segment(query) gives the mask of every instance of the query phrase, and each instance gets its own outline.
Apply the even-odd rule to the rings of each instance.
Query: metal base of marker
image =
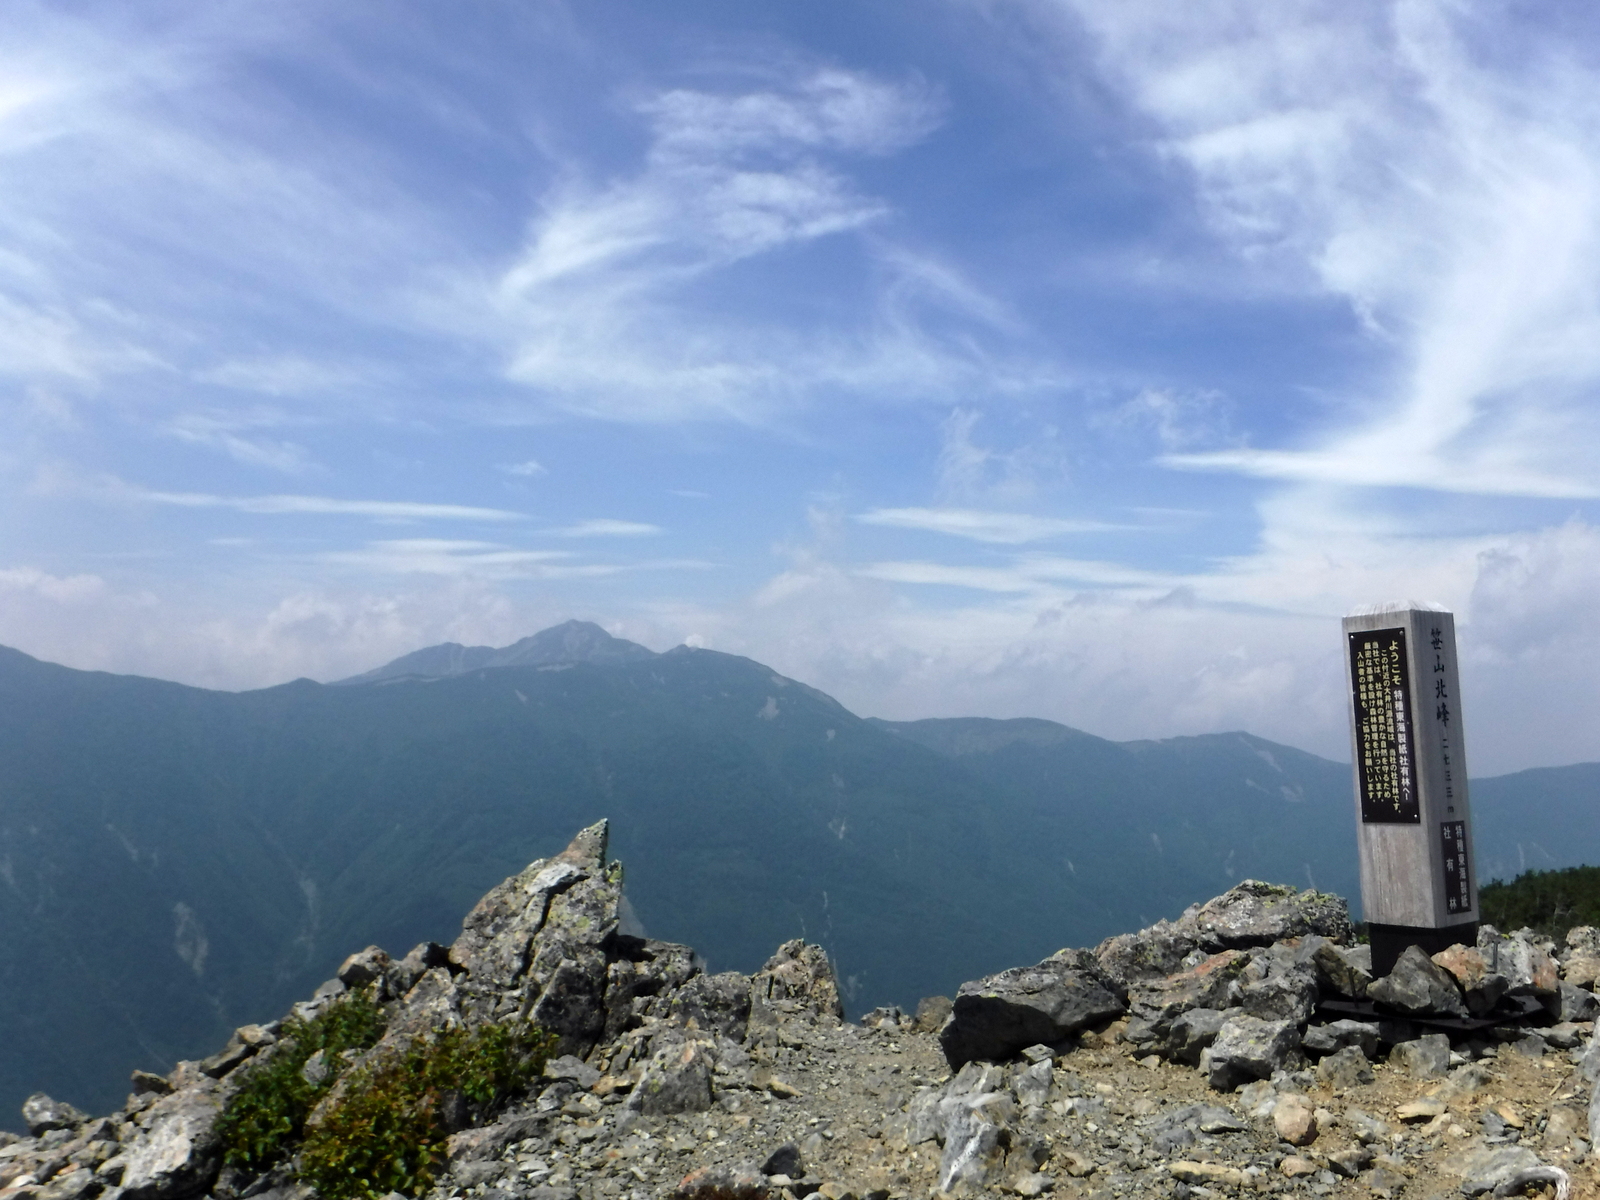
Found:
[[[1400,956],[1408,946],[1415,945],[1431,956],[1456,944],[1475,946],[1478,925],[1477,921],[1435,929],[1372,923],[1367,926],[1372,953],[1372,977],[1376,979],[1389,974]]]

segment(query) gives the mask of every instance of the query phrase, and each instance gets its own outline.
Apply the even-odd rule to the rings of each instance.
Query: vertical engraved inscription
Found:
[[[1469,873],[1465,821],[1447,821],[1441,823],[1442,863],[1443,882],[1447,908],[1451,914],[1471,912],[1473,892]]]
[[[1404,628],[1350,632],[1349,646],[1356,738],[1356,762],[1362,817],[1364,823],[1420,823],[1413,741],[1412,707]]]

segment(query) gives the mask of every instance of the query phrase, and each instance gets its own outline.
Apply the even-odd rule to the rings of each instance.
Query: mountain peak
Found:
[[[407,679],[436,679],[497,667],[562,665],[581,662],[618,663],[654,657],[654,652],[639,644],[612,636],[594,622],[569,620],[501,648],[444,643],[410,653],[368,672],[336,682],[341,685],[392,682]]]

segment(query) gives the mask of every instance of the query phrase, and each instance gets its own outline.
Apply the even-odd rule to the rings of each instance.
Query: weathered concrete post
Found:
[[[1345,617],[1346,663],[1352,703],[1352,732],[1357,831],[1364,916],[1370,927],[1374,976],[1387,974],[1406,947],[1415,944],[1431,955],[1457,942],[1471,945],[1476,937],[1478,910],[1453,614],[1419,607],[1385,606]]]

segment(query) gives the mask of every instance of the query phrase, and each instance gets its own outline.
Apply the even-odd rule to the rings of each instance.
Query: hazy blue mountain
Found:
[[[532,859],[561,849],[575,830],[608,815],[634,906],[651,935],[694,944],[716,969],[752,970],[789,936],[822,941],[837,958],[852,1011],[955,989],[963,980],[1169,916],[1249,875],[1355,893],[1349,768],[1240,733],[1119,745],[1045,721],[869,721],[828,697],[745,658],[683,647],[658,655],[576,623],[521,641],[522,665],[455,667],[464,654],[340,687],[298,682],[238,695],[64,668],[0,648],[0,1011],[9,1038],[0,1062],[0,1118],[35,1088],[105,1112],[125,1093],[127,1072],[213,1051],[237,1023],[271,1017],[331,973],[345,953],[374,941],[399,954],[423,939],[452,941],[464,913],[485,890]],[[1479,853],[1498,854],[1515,841],[1576,862],[1600,860],[1600,822],[1593,821],[1598,768],[1586,766],[1478,782]]]
[[[342,685],[398,680],[443,678],[486,668],[633,661],[656,656],[645,646],[612,636],[595,623],[571,620],[501,648],[463,646],[457,643],[444,643],[407,654],[371,671],[338,682]]]
[[[1530,769],[1509,775],[1472,780],[1470,794],[1473,809],[1477,865],[1483,882],[1498,878],[1507,881],[1528,870],[1600,864],[1600,763],[1585,763],[1562,767]]]

